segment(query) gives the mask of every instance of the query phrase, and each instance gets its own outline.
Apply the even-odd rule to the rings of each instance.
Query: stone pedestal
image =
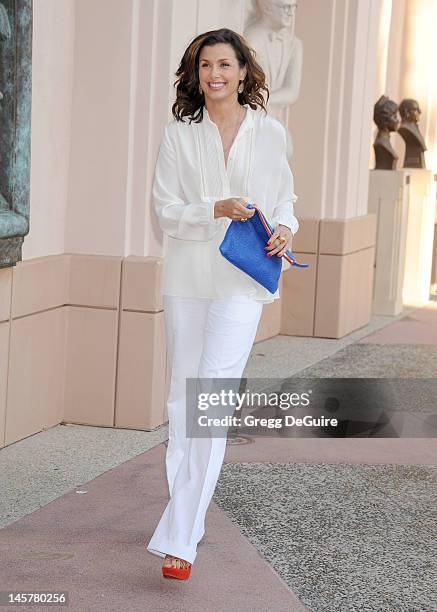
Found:
[[[409,207],[407,228],[405,262],[405,270],[402,297],[404,304],[409,305],[421,306],[428,302],[430,293],[435,217],[435,203],[436,199],[435,182],[432,171],[424,169],[406,169],[402,171],[410,176],[409,197]]]
[[[433,253],[433,257],[431,277],[431,292],[436,293],[437,291],[437,222],[434,226],[434,232]]]
[[[373,313],[381,315],[396,315],[402,311],[403,303],[403,288],[405,268],[409,199],[409,189],[410,173],[404,170],[393,171],[383,170],[371,170],[369,185],[369,213],[375,213],[377,217],[377,224],[375,258],[375,269],[373,291]]]

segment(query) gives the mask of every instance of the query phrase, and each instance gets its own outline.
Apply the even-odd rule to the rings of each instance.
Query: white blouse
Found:
[[[192,297],[215,298],[236,295],[247,295],[258,301],[269,304],[279,297],[279,289],[273,294],[225,259],[219,251],[219,246],[231,221],[228,217],[214,218],[214,205],[216,201],[232,197],[245,197],[258,206],[273,227],[280,223],[289,227],[294,235],[299,227],[294,211],[295,196],[293,177],[286,156],[286,132],[281,123],[261,110],[253,110],[246,104],[247,112],[233,143],[225,166],[223,148],[218,127],[210,118],[205,106],[201,123],[173,120],[165,128],[156,165],[152,193],[153,201],[159,224],[165,235],[162,294]],[[282,257],[282,270],[288,269],[291,265]]]

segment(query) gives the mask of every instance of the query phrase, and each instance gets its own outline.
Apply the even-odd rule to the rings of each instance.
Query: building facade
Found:
[[[0,269],[0,447],[61,422],[152,429],[166,420],[165,402],[168,385],[162,303],[160,292],[163,250],[161,233],[151,206],[150,191],[157,152],[174,97],[175,72],[188,41],[203,31],[226,26],[244,34],[256,17],[257,3],[239,0],[33,0],[30,208],[30,228],[22,247],[22,262]],[[371,204],[374,135],[373,106],[383,93],[399,103],[404,98],[417,98],[422,110],[420,125],[427,144],[426,163],[431,177],[437,170],[437,40],[431,28],[437,17],[437,0],[299,0],[293,29],[302,46],[302,67],[297,96],[282,112],[292,139],[291,163],[298,200],[295,210],[301,224],[292,249],[312,266],[307,271],[288,269],[281,277],[281,300],[266,306],[256,340],[284,334],[337,339],[367,324],[374,309],[375,264],[379,213]],[[391,138],[401,163],[405,145],[397,133]]]

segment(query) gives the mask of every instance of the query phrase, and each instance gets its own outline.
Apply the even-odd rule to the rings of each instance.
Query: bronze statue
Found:
[[[0,39],[5,40],[11,36],[11,29],[10,25],[9,20],[5,6],[0,2]]]
[[[399,111],[402,120],[398,131],[405,142],[406,147],[403,168],[425,168],[424,150],[427,150],[424,139],[418,127],[418,123],[421,110],[417,101],[413,99],[404,99],[399,106]]]
[[[33,19],[32,0],[0,0],[0,90],[4,93],[0,105],[0,269],[16,265],[22,258],[22,244],[30,228],[30,160],[32,57],[32,27]]]
[[[375,169],[395,170],[398,157],[390,142],[390,132],[397,131],[399,126],[398,111],[398,105],[387,97],[383,95],[379,98],[374,107],[374,121],[378,127],[378,131],[373,145],[375,153]]]
[[[5,7],[0,1],[0,41],[4,41],[11,36],[11,29],[7,12]],[[3,98],[3,95],[0,89],[0,103]],[[1,104],[0,107],[1,109]]]
[[[8,15],[5,7],[0,1],[0,42],[5,40],[11,36],[11,30]],[[8,207],[8,205],[0,190],[0,210],[6,210]],[[0,88],[0,111],[2,107],[3,94]],[[1,56],[0,59],[0,87],[1,85],[2,75]]]

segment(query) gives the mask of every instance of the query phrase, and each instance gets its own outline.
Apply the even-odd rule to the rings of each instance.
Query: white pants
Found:
[[[226,437],[186,438],[186,378],[241,378],[253,345],[262,311],[263,304],[244,296],[216,299],[164,296],[164,308],[168,354],[171,368],[170,390],[167,405],[169,421],[169,437],[166,455],[166,471],[170,499],[147,547],[148,551],[163,557],[168,554],[193,562],[197,553],[197,545],[204,533],[206,513],[216,486],[226,450]]]

